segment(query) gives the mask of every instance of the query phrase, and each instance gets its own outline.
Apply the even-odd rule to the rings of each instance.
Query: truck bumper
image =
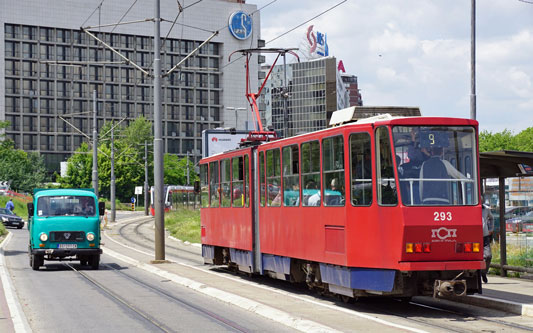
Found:
[[[35,255],[46,255],[54,257],[60,257],[81,256],[88,256],[93,255],[102,254],[102,249],[98,248],[90,248],[88,249],[31,249],[31,253]]]

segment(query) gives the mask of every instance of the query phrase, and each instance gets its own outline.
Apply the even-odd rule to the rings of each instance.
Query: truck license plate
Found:
[[[77,248],[77,244],[58,244],[58,248],[63,248],[68,249],[73,248]]]

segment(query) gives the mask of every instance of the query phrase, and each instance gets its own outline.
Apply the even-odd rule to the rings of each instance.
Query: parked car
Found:
[[[24,224],[24,220],[9,210],[4,208],[0,208],[0,217],[2,221],[2,223],[6,226],[16,227],[19,229],[23,228]]]

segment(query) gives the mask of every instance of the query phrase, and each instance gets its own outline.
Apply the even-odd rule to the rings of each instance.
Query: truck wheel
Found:
[[[30,259],[31,263],[31,266],[33,270],[39,270],[40,266],[42,266],[44,262],[44,258],[41,256],[32,254]]]
[[[91,267],[93,270],[98,270],[99,268],[100,256],[98,253],[97,255],[93,255],[90,259],[90,263]]]

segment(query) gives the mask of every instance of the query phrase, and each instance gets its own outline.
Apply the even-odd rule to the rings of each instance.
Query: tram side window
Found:
[[[345,198],[345,193],[344,188],[345,180],[344,176],[345,172],[344,163],[344,154],[343,135],[324,139],[322,142],[323,164],[323,176],[324,198],[324,206],[344,206]]]
[[[241,156],[232,158],[232,195],[233,207],[244,207],[244,201],[245,192],[244,188],[243,167],[243,158],[244,157]]]
[[[231,176],[230,159],[225,159],[221,161],[221,167],[220,165],[221,171],[221,184],[220,182],[221,188],[221,207],[230,207],[231,199]]]
[[[244,159],[244,190],[244,195],[245,207],[249,207],[249,197],[250,199],[249,192],[250,191],[249,184],[249,156],[245,154]]]
[[[320,198],[321,185],[320,176],[320,146],[318,141],[312,141],[301,144],[302,178],[302,206],[320,206],[321,199]]]
[[[278,149],[267,150],[266,157],[267,185],[267,206],[279,207],[281,204],[281,192],[280,159],[280,150]]]
[[[213,162],[209,163],[209,179],[210,203],[210,207],[219,207],[219,195],[220,193],[219,182],[218,161]]]
[[[293,146],[284,147],[282,152],[283,172],[283,198],[284,205],[290,207],[299,206],[300,201],[299,180],[299,151],[297,145],[291,145]]]
[[[351,168],[351,197],[352,205],[357,206],[367,206],[372,204],[372,171],[371,148],[371,144],[370,135],[367,133],[355,133],[350,136]]]
[[[207,164],[204,164],[200,165],[200,188],[201,208],[205,208],[209,207],[209,192],[208,194],[209,189],[208,176],[208,166]]]
[[[265,166],[264,153],[260,151],[259,156],[259,169],[260,189],[260,207],[264,207],[266,202],[266,198],[265,194],[266,192],[265,171]]]
[[[377,189],[378,203],[381,205],[397,205],[397,195],[396,184],[394,176],[391,144],[390,143],[388,129],[385,127],[379,127],[376,132],[377,180]]]

